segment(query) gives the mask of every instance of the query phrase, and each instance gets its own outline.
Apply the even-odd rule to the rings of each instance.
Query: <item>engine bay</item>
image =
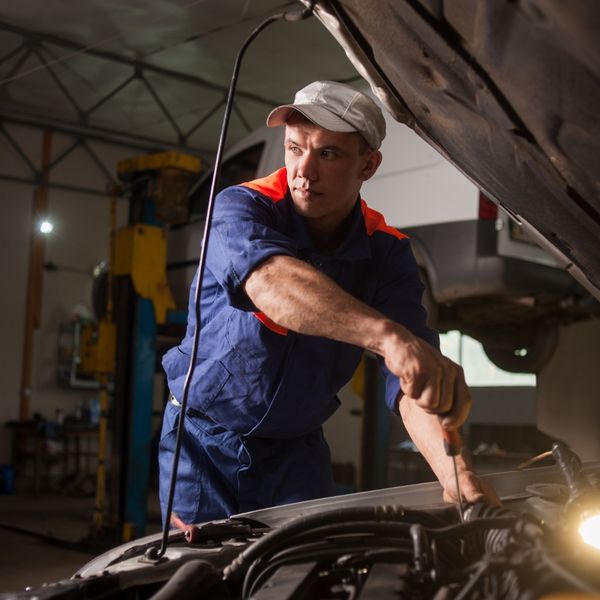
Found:
[[[585,538],[579,524],[591,516],[597,531],[600,518],[600,463],[581,464],[575,454],[563,445],[553,454],[558,467],[541,467],[492,475],[489,479],[504,500],[501,508],[482,504],[467,505],[462,521],[456,506],[440,504],[438,484],[429,483],[354,494],[272,508],[197,525],[183,525],[170,531],[167,553],[156,559],[160,539],[157,534],[116,548],[90,561],[73,578],[14,594],[0,594],[1,599],[121,598],[166,600],[188,598],[203,599],[371,599],[432,598],[436,599],[495,598],[508,600],[538,598],[557,593],[600,594],[600,552],[597,539]]]

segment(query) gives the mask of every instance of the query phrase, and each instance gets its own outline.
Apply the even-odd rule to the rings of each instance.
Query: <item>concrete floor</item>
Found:
[[[91,548],[81,541],[88,537],[92,520],[94,499],[90,496],[72,496],[50,492],[37,495],[30,491],[22,490],[9,495],[0,495],[0,584],[0,593],[21,591],[30,586],[38,586],[44,583],[53,582],[70,577],[94,556],[103,552],[102,547]],[[150,493],[147,534],[160,531],[160,519],[156,493]],[[21,530],[42,534],[38,536],[31,535]]]

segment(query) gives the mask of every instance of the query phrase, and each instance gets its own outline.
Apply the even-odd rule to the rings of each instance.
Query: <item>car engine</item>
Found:
[[[274,508],[198,525],[183,525],[171,531],[165,555],[157,558],[160,536],[151,536],[111,550],[90,562],[71,579],[12,594],[0,594],[0,599],[88,599],[113,598],[167,600],[252,599],[257,600],[350,599],[473,599],[494,598],[512,600],[539,598],[558,593],[600,595],[600,552],[598,536],[600,521],[600,463],[584,470],[578,458],[565,445],[555,444],[552,453],[559,468],[541,468],[501,474],[494,483],[503,494],[503,507],[480,504],[468,505],[463,515],[452,504],[410,509],[407,504],[377,502],[405,493],[390,489]],[[525,493],[508,495],[502,485],[503,480],[513,485],[520,479]],[[584,520],[596,525],[596,539],[589,539],[580,525]],[[418,489],[426,484],[405,487]]]

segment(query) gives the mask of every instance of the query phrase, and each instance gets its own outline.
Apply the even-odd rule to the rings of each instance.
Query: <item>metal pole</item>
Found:
[[[49,173],[49,167],[51,155],[52,130],[46,129],[43,136],[42,151],[42,178],[41,185],[34,192],[32,210],[32,223],[28,279],[26,297],[26,310],[22,362],[19,413],[19,418],[21,422],[29,420],[30,416],[32,361],[35,330],[39,328],[41,323],[42,296],[43,286],[43,270],[45,247],[44,235],[38,229],[40,223],[47,215]]]

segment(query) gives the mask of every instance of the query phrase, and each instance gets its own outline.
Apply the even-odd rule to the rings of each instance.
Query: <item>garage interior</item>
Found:
[[[4,399],[0,407],[0,539],[10,551],[0,555],[0,593],[65,578],[105,548],[161,530],[157,497],[156,444],[167,393],[159,364],[161,354],[179,341],[185,321],[185,290],[174,288],[171,295],[145,298],[138,291],[129,296],[145,319],[116,333],[117,354],[103,355],[94,344],[108,301],[106,266],[116,232],[143,222],[144,204],[136,195],[136,180],[175,166],[183,176],[172,184],[191,187],[213,164],[233,62],[240,43],[269,15],[297,6],[296,1],[248,0],[239,3],[196,0],[169,2],[73,3],[65,0],[44,4],[30,1],[5,3],[0,10],[0,189],[2,220],[8,228],[0,240],[0,273],[4,275],[1,377]],[[489,360],[484,364],[494,373],[483,378],[480,349],[465,353],[466,336],[448,332],[445,343],[454,360],[476,356],[474,367],[463,363],[474,398],[474,408],[465,429],[471,452],[477,452],[479,468],[485,472],[511,469],[558,438],[568,443],[583,460],[599,460],[600,384],[600,323],[597,318],[561,325],[557,350],[537,374],[502,374]],[[301,23],[277,22],[256,39],[242,68],[227,141],[228,149],[264,123],[266,114],[311,80],[323,79],[361,85],[362,79],[339,46],[314,18]],[[396,419],[370,407],[379,387],[372,380],[372,361],[366,360],[362,371],[344,391],[342,407],[325,426],[340,494],[433,480]],[[157,219],[166,232],[147,253],[164,244],[167,258],[171,224]],[[166,281],[182,267],[167,262]],[[40,232],[41,221],[52,223],[52,231]],[[584,410],[569,410],[573,397]],[[159,163],[148,167],[148,156],[158,156]],[[137,342],[152,353],[143,357]],[[120,275],[134,276],[124,268]]]

